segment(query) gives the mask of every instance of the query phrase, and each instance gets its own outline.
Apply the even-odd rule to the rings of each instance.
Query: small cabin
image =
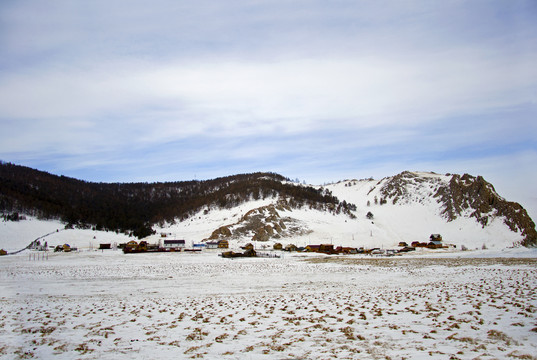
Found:
[[[243,249],[248,250],[253,250],[254,248],[253,244],[251,243],[246,244],[243,248]]]
[[[442,242],[442,236],[439,234],[431,234],[430,237],[430,241],[437,241]]]
[[[337,253],[344,254],[357,254],[358,252],[356,248],[348,247],[344,247],[340,246],[335,249],[336,254]]]
[[[214,242],[207,242],[206,244],[206,248],[209,249],[217,249],[218,247],[218,242],[212,241]]]
[[[139,252],[146,252],[148,248],[148,243],[145,241],[140,241],[140,242],[136,248],[136,251]]]
[[[332,244],[322,244],[320,245],[310,245],[306,246],[306,251],[312,252],[316,252],[321,253],[331,254],[336,253]]]
[[[430,242],[427,245],[428,248],[434,248],[432,249],[439,248],[443,248],[442,237],[440,234],[431,234],[430,238]]]
[[[217,247],[220,248],[227,248],[225,249],[229,248],[229,242],[226,240],[219,240],[218,243]]]
[[[310,252],[319,252],[319,249],[320,245],[308,245],[305,247],[305,251]]]
[[[255,251],[252,246],[252,249],[250,249],[246,250],[243,254],[244,257],[256,257],[257,255],[256,251]]]
[[[137,241],[131,240],[124,245],[124,249],[126,249],[132,251],[136,249],[138,245]]]
[[[286,251],[293,252],[297,251],[297,249],[296,245],[292,244],[288,244],[290,245],[286,245],[284,249]]]
[[[273,245],[273,249],[276,250],[281,250],[283,249],[283,245],[280,243],[276,243]]]
[[[99,250],[103,250],[107,249],[107,250],[111,249],[111,244],[109,243],[102,243],[100,244],[99,245]]]

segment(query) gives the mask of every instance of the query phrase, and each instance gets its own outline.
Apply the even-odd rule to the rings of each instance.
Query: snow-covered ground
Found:
[[[457,245],[457,249],[434,250],[422,249],[399,257],[379,258],[364,256],[329,256],[299,253],[280,253],[280,258],[223,259],[212,249],[197,253],[124,254],[115,250],[95,251],[101,243],[122,243],[132,239],[122,234],[80,229],[65,229],[61,222],[34,219],[0,223],[0,248],[12,252],[24,248],[32,241],[44,235],[49,247],[69,243],[80,251],[68,253],[26,251],[0,258],[0,358],[115,359],[119,358],[294,359],[503,359],[537,359],[537,250],[511,246],[521,235],[507,231],[500,218],[484,229],[473,219],[461,218],[448,223],[439,218],[437,203],[424,203],[375,205],[370,190],[377,182],[361,181],[349,186],[344,182],[327,186],[338,198],[357,204],[356,219],[303,208],[278,212],[281,217],[291,217],[311,231],[306,235],[283,238],[255,244],[258,250],[265,244],[270,249],[275,241],[300,245],[330,243],[335,245],[394,248],[399,241],[427,241],[430,233],[441,233],[445,242]],[[158,233],[146,239],[155,244],[163,232],[187,241],[187,246],[209,237],[214,229],[235,223],[250,210],[273,203],[276,198],[246,203],[236,208],[203,210],[188,220],[155,228]],[[236,248],[252,239],[231,240],[231,246]],[[374,214],[373,220],[365,217],[369,210]],[[473,251],[460,251],[461,245]]]
[[[378,258],[351,256],[316,256],[287,253],[281,258],[222,259],[214,252],[188,253],[123,254],[119,251],[84,251],[69,253],[51,253],[43,260],[36,260],[31,251],[0,258],[0,358],[82,359],[153,358],[258,359],[495,359],[504,358],[535,359],[537,352],[537,251],[530,249],[509,249],[472,252],[423,254],[392,258]]]

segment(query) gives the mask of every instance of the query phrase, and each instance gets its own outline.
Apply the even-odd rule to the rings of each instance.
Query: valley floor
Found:
[[[500,358],[537,359],[537,258],[412,257],[390,258],[335,257],[286,255],[282,258],[223,259],[210,252],[198,253],[123,254],[116,251],[86,253],[49,253],[48,260],[34,261],[27,253],[0,258],[0,358],[116,359],[131,358],[280,359],[496,359]]]

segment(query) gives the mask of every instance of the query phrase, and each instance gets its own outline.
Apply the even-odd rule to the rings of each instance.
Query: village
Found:
[[[166,234],[162,234],[162,239],[155,243],[150,243],[144,240],[138,241],[133,240],[119,244],[103,243],[99,244],[98,250],[122,250],[124,254],[171,252],[196,252],[217,250],[219,256],[226,258],[247,257],[280,257],[277,252],[293,252],[316,253],[330,255],[357,255],[394,256],[414,251],[418,248],[437,249],[453,249],[457,246],[444,244],[441,234],[432,234],[427,242],[414,241],[410,244],[401,241],[395,249],[385,249],[377,247],[371,248],[358,247],[360,248],[338,246],[336,247],[332,244],[326,244],[299,246],[291,244],[274,243],[271,248],[266,244],[256,247],[252,242],[240,247],[243,252],[239,252],[237,248],[232,251],[228,240],[210,241],[199,243],[192,243],[191,247],[186,247],[187,241],[183,239],[168,239]],[[54,252],[69,252],[78,250],[67,244],[55,246]],[[44,251],[48,250],[47,244],[36,241],[29,249]]]
[[[424,242],[414,241],[410,245],[406,242],[400,242],[396,248],[388,249],[377,247],[367,248],[361,247],[357,248],[353,247],[335,246],[331,244],[324,244],[300,246],[291,243],[286,245],[278,242],[271,246],[264,244],[255,246],[252,242],[231,250],[229,241],[225,239],[197,243],[193,243],[187,248],[187,241],[183,239],[169,239],[167,234],[163,233],[160,240],[156,243],[150,243],[144,240],[139,241],[131,240],[125,243],[100,243],[98,248],[89,250],[122,250],[124,254],[147,253],[180,252],[189,252],[214,251],[224,258],[251,257],[280,257],[283,252],[312,253],[331,255],[350,255],[395,256],[414,251],[418,248],[435,249],[456,249],[456,245],[444,244],[441,234],[431,234],[429,240]],[[66,243],[50,247],[47,242],[37,238],[25,248],[21,250],[47,251],[62,252],[66,253],[79,250]],[[1,249],[0,256],[10,254]],[[459,250],[465,250],[464,246]]]

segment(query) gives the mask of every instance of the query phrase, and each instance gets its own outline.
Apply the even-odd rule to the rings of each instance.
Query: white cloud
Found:
[[[536,57],[520,58],[514,66],[504,58],[494,57],[487,51],[463,51],[459,53],[437,54],[415,59],[343,58],[302,59],[276,62],[186,62],[154,64],[150,67],[143,64],[119,63],[72,68],[6,76],[0,86],[0,103],[3,118],[91,118],[113,114],[123,114],[118,120],[129,124],[129,117],[150,117],[152,113],[147,108],[163,109],[184,126],[189,127],[188,121],[181,118],[191,116],[200,121],[223,123],[233,132],[238,131],[237,126],[247,120],[295,131],[305,124],[287,119],[300,119],[310,126],[323,119],[352,119],[352,123],[344,122],[345,126],[364,126],[405,122],[419,123],[433,119],[467,113],[482,112],[535,100],[535,94],[530,88],[537,82]],[[147,118],[153,124],[155,118]]]
[[[0,41],[0,157],[8,161],[31,159],[61,163],[66,168],[128,168],[143,160],[154,170],[171,162],[177,167],[205,167],[223,176],[233,170],[259,166],[259,170],[289,170],[285,175],[316,179],[329,173],[332,179],[352,176],[353,169],[366,167],[364,177],[386,170],[385,176],[414,166],[423,170],[454,167],[468,157],[468,173],[482,162],[494,165],[497,157],[528,148],[537,99],[537,52],[533,2],[386,2],[378,1],[325,3],[320,1],[192,2],[136,2],[123,3],[98,1],[79,3],[68,1],[44,5],[24,1],[1,4],[0,20],[4,25]],[[447,163],[435,163],[444,151]],[[133,179],[145,176],[132,172]]]

